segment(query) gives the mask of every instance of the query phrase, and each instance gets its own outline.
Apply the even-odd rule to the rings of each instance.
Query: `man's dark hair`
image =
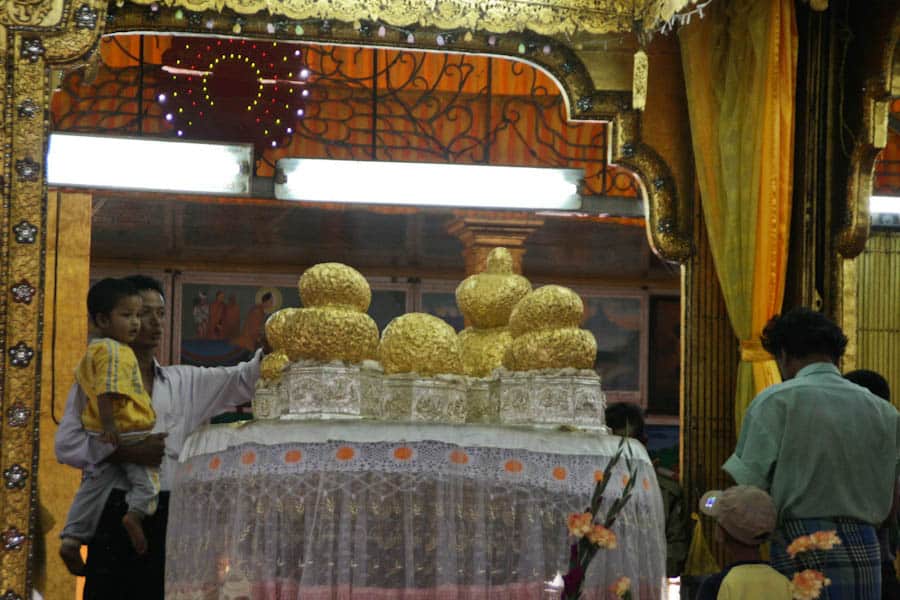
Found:
[[[151,277],[139,274],[136,274],[123,278],[132,284],[139,292],[147,290],[158,292],[161,296],[165,297],[162,285],[159,281]]]
[[[627,402],[618,402],[610,405],[606,408],[605,415],[605,424],[613,430],[627,431],[628,436],[644,441],[645,437],[645,422],[643,412],[640,406]]]
[[[867,389],[874,394],[887,401],[890,402],[890,388],[886,379],[878,373],[870,370],[861,369],[849,372],[844,375],[846,379]]]
[[[273,299],[273,294],[270,292],[266,292],[261,298],[261,302],[266,302],[272,299]]]
[[[829,355],[835,363],[843,356],[847,343],[847,338],[836,324],[823,314],[805,307],[799,307],[771,318],[763,330],[761,338],[762,346],[776,358],[783,350],[789,357],[800,358],[818,354]]]
[[[130,296],[135,296],[139,294],[138,290],[131,282],[124,279],[105,278],[99,281],[92,286],[88,292],[87,301],[88,312],[92,320],[96,323],[96,317],[101,314],[106,315],[110,314],[120,300]]]

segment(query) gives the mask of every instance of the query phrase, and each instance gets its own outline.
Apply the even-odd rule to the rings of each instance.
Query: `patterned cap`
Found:
[[[761,489],[753,486],[737,485],[723,491],[717,490],[708,491],[701,499],[699,508],[701,512],[714,518],[733,538],[746,545],[755,546],[765,542],[776,527],[777,511],[771,496]]]

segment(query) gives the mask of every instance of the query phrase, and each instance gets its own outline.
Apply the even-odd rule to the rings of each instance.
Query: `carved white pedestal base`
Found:
[[[568,426],[607,432],[604,422],[605,397],[601,389],[599,376],[591,370],[560,369],[556,370],[518,372],[499,370],[493,374],[497,377],[496,392],[500,423],[513,425]]]
[[[370,419],[401,422],[472,423],[559,427],[564,426],[605,432],[604,419],[605,397],[600,386],[600,378],[592,371],[569,369],[543,371],[515,372],[498,369],[489,378],[472,378],[448,375],[422,377],[416,374],[384,375],[377,363],[367,361],[361,365],[305,361],[290,364],[279,382],[259,383],[253,407],[255,417],[261,419]]]

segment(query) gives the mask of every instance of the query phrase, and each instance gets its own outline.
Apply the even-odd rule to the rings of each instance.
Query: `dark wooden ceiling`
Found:
[[[346,262],[368,275],[460,278],[465,275],[461,242],[445,230],[458,213],[444,209],[410,209],[319,206],[271,200],[232,200],[95,193],[93,203],[92,260],[101,262],[122,261],[151,264],[181,269],[196,268],[297,272],[314,263],[329,261]],[[525,274],[536,280],[561,280],[632,285],[646,281],[674,288],[678,281],[678,268],[660,261],[651,251],[640,219],[597,219],[545,216],[545,224],[529,238],[524,263]]]

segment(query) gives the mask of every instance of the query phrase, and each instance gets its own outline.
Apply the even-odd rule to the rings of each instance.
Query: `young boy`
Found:
[[[732,600],[792,600],[791,581],[760,559],[759,546],[769,538],[776,526],[776,509],[772,498],[764,491],[756,487],[739,485],[723,491],[709,491],[700,500],[700,512],[717,519],[716,539],[724,545],[729,564],[725,569],[704,581],[697,595],[697,600],[727,599]]]
[[[103,279],[90,288],[87,301],[89,316],[101,336],[92,340],[76,371],[76,382],[89,400],[81,416],[85,430],[105,442],[116,445],[134,443],[149,434],[156,421],[150,398],[144,389],[136,357],[128,344],[134,340],[140,329],[141,296],[131,283],[117,279]],[[72,573],[83,573],[84,567],[79,547],[92,538],[118,470],[123,469],[132,487],[126,494],[128,510],[122,521],[136,552],[143,555],[148,549],[141,520],[155,512],[159,490],[158,470],[138,465],[101,463],[83,473],[82,482],[70,509],[66,524],[61,534],[60,555]]]

